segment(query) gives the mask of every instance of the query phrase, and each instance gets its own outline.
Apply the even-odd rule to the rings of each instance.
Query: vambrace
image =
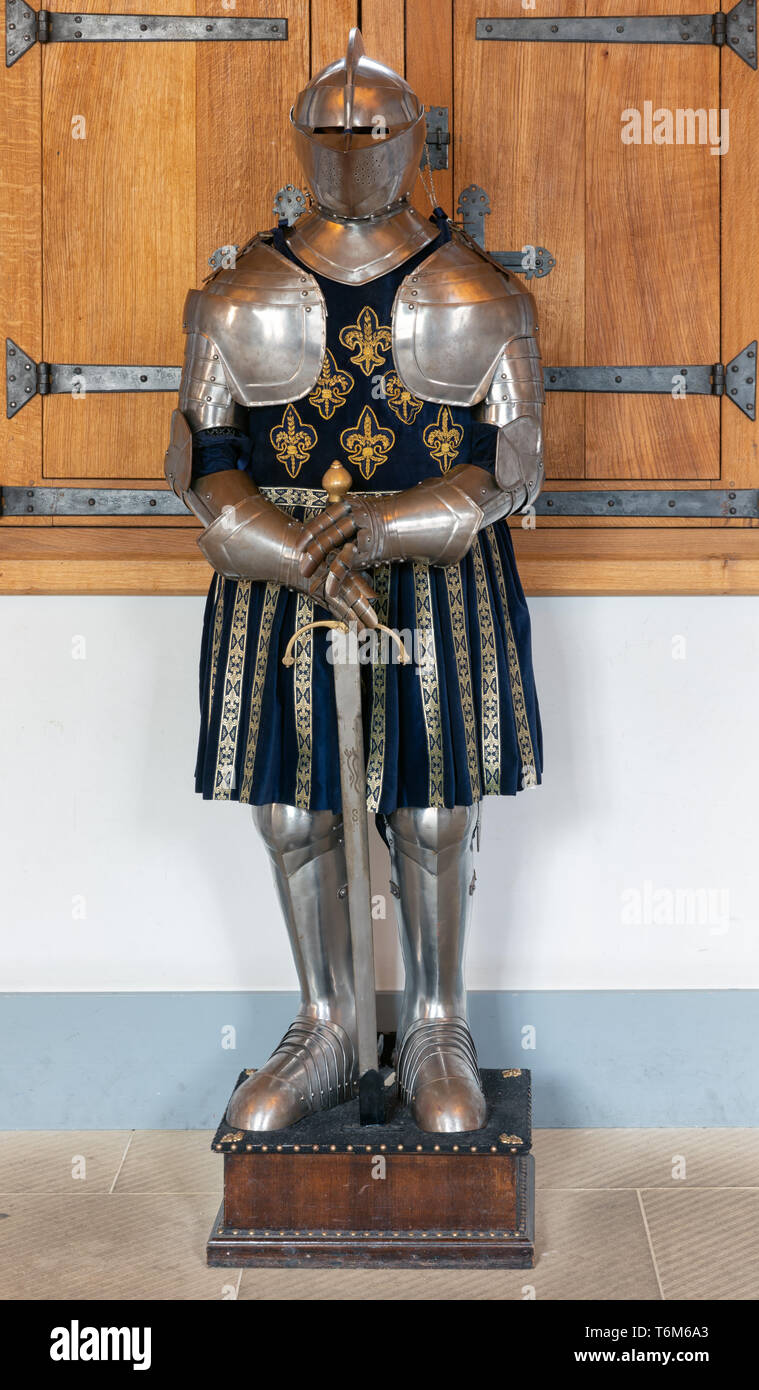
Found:
[[[220,508],[219,513],[198,539],[198,546],[215,570],[227,578],[273,581],[291,588],[302,587],[296,544],[302,530],[302,526],[261,495],[247,475],[235,470],[213,474],[198,480],[196,488],[201,501]]]
[[[535,335],[534,306],[531,296],[524,294],[525,332],[508,342],[500,359],[485,398],[474,410],[475,419],[499,427],[495,466],[495,478],[498,485],[510,498],[502,514],[506,515],[531,505],[541,490],[544,479],[542,452],[542,412],[544,389],[540,355]]]
[[[475,465],[456,466],[446,477],[429,479],[398,494],[376,497],[351,493],[346,502],[357,530],[353,566],[369,566],[384,561],[423,561],[440,566],[456,563],[466,554],[480,528],[494,520],[505,511],[503,494],[487,471]]]
[[[227,578],[265,579],[294,587],[302,584],[295,547],[301,529],[297,523],[259,493],[248,474],[237,469],[224,470],[201,477],[192,485],[192,429],[181,410],[176,410],[172,416],[170,444],[166,454],[165,473],[172,488],[204,525],[205,529],[198,540],[199,547],[214,569]]]

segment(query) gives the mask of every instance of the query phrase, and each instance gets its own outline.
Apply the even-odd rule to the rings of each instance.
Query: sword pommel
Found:
[[[326,471],[322,479],[322,487],[326,490],[328,503],[336,503],[341,501],[350,489],[352,481],[352,477],[339,461],[335,460]]]

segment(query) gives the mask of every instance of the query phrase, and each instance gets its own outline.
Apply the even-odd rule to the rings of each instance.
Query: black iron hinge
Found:
[[[670,395],[675,399],[696,395],[724,395],[753,421],[756,413],[756,373],[757,341],[755,340],[727,363],[689,365],[589,366],[544,367],[544,383],[547,391],[623,394],[653,394]]]
[[[6,67],[15,64],[35,43],[135,42],[282,41],[288,39],[288,20],[283,17],[209,17],[127,14],[60,13],[43,10],[36,12],[23,0],[6,0]]]
[[[534,505],[536,515],[550,517],[591,517],[610,516],[626,518],[730,519],[735,518],[759,520],[759,492],[755,489],[715,489],[707,487],[702,489],[636,489],[572,491],[546,490],[541,493]]]
[[[627,394],[665,394],[683,398],[695,395],[725,395],[750,419],[755,419],[757,342],[753,341],[725,366],[721,363],[701,365],[581,366],[543,367],[546,391]],[[6,339],[6,374],[7,416],[12,419],[34,395],[68,394],[77,397],[101,393],[177,392],[180,384],[181,368],[172,366],[36,363],[12,339]]]
[[[713,45],[730,48],[753,69],[757,68],[756,0],[740,0],[727,12],[691,15],[636,15],[527,18],[480,18],[476,20],[475,37],[482,41],[665,44],[683,46]]]
[[[647,518],[668,517],[696,519],[759,519],[759,492],[755,489],[649,489],[574,491],[544,490],[534,504],[535,515],[550,517],[600,517]],[[0,488],[0,516],[21,518],[35,516],[77,517],[86,516],[152,516],[171,517],[188,515],[183,502],[166,487],[140,489],[112,486],[94,489],[80,486],[66,487],[14,487]]]
[[[64,394],[83,397],[90,393],[179,391],[181,368],[165,366],[57,364],[33,361],[12,339],[6,338],[6,388],[7,416],[12,419],[34,395]]]

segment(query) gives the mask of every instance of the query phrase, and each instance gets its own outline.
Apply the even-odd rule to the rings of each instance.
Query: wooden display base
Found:
[[[461,1134],[426,1134],[415,1127],[407,1109],[398,1107],[384,1126],[360,1127],[357,1100],[312,1116],[286,1130],[254,1133],[233,1130],[223,1121],[212,1147],[224,1154],[224,1200],[206,1246],[209,1266],[406,1266],[531,1268],[534,1260],[534,1162],[531,1153],[530,1072],[513,1069],[481,1073],[489,1113],[485,1128]]]

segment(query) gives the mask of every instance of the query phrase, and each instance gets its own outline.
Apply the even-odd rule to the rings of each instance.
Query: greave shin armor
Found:
[[[309,1113],[341,1103],[352,1096],[356,1078],[355,1021],[352,966],[341,817],[329,811],[307,812],[281,803],[253,808],[254,821],[268,849],[301,989],[301,1005],[297,1017],[266,1064],[237,1089],[228,1108],[228,1122],[247,1131],[284,1128]]]
[[[480,1086],[476,1052],[467,1024],[464,961],[474,882],[473,841],[477,824],[477,807],[400,809],[388,816],[388,831],[406,981],[399,1031],[400,1044],[397,1065],[400,1092],[421,1128],[428,1131],[460,1131],[481,1128],[485,1118],[485,1103]]]

